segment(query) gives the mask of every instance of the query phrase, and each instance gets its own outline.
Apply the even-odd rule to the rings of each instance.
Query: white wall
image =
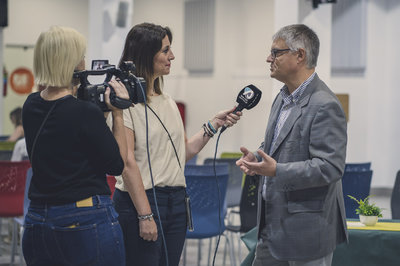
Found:
[[[303,22],[315,29],[321,39],[321,50],[317,71],[335,93],[348,93],[350,97],[350,120],[348,124],[348,137],[347,162],[371,161],[374,172],[372,187],[392,187],[396,171],[400,168],[397,162],[397,153],[399,146],[400,125],[397,121],[400,105],[396,103],[400,93],[397,87],[397,71],[400,67],[398,44],[399,40],[397,26],[400,22],[400,0],[367,0],[367,68],[365,75],[357,77],[331,77],[329,72],[330,60],[330,29],[331,25],[330,4],[325,4],[314,10],[310,8],[311,1],[305,0],[255,0],[216,0],[215,66],[213,75],[203,76],[190,76],[183,66],[184,0],[135,0],[132,25],[146,21],[168,26],[172,29],[174,36],[172,47],[176,57],[172,65],[171,74],[165,78],[165,91],[173,96],[176,100],[185,102],[187,107],[187,134],[190,136],[200,129],[202,124],[219,110],[231,107],[235,102],[237,92],[251,82],[264,92],[259,104],[251,110],[245,110],[240,124],[227,130],[220,139],[219,151],[237,151],[242,144],[255,150],[263,139],[271,103],[282,83],[272,81],[269,77],[269,68],[265,61],[269,50],[273,33],[284,24]],[[4,29],[4,44],[15,43],[34,44],[40,32],[55,24],[71,26],[89,37],[88,14],[88,1],[76,0],[10,0],[9,5],[9,26]],[[207,157],[213,157],[215,146],[214,138],[199,155],[200,161]],[[8,119],[8,113],[2,115]]]
[[[369,0],[367,4],[367,65],[365,75],[358,77],[332,77],[332,86],[340,92],[349,93],[350,97],[350,104],[348,130],[348,146],[347,161],[354,162],[371,161],[373,170],[372,187],[393,187],[396,172],[400,169],[397,155],[400,148],[400,143],[398,139],[400,132],[400,125],[398,115],[400,113],[398,79],[398,70],[400,66],[400,56],[398,45],[400,39],[398,33],[398,26],[400,22],[400,2],[395,0]]]
[[[40,33],[49,29],[50,25],[59,25],[72,27],[76,29],[85,36],[88,36],[88,0],[37,0],[33,1],[29,0],[8,0],[8,27],[3,28],[3,40],[4,62],[8,71],[9,76],[14,69],[22,66],[32,69],[33,65],[33,49],[7,48],[6,46],[10,44],[34,45]],[[1,134],[8,135],[14,130],[9,118],[9,112],[17,106],[21,106],[25,100],[27,95],[18,95],[11,90],[10,85],[8,85],[8,93],[0,105],[0,110],[3,121]]]
[[[165,91],[171,95],[177,100],[186,103],[186,130],[189,137],[201,129],[202,124],[215,115],[217,111],[234,107],[238,92],[245,86],[251,83],[263,90],[263,96],[259,104],[251,110],[245,110],[243,118],[239,125],[225,131],[221,136],[218,149],[218,153],[225,151],[239,152],[240,145],[245,145],[252,149],[257,149],[263,138],[271,102],[271,91],[272,81],[268,78],[269,70],[265,61],[270,47],[270,42],[273,31],[273,1],[253,0],[248,1],[238,0],[216,0],[215,62],[214,74],[202,76],[191,76],[183,68],[183,44],[184,0],[170,0],[166,6],[162,0],[153,0],[151,6],[147,0],[136,0],[134,6],[133,24],[145,22],[151,22],[170,27],[173,33],[173,39],[172,48],[176,58],[172,63],[171,74],[165,78]],[[214,156],[216,136],[203,150],[199,155],[199,162],[202,162],[205,158]]]
[[[56,0],[36,0],[32,1],[28,0],[8,0],[9,17],[9,26],[4,29],[5,43],[11,43],[34,44],[36,41],[40,33],[48,29],[50,25],[59,25],[72,27],[76,29],[85,36],[88,36],[88,19],[88,4],[87,0]]]

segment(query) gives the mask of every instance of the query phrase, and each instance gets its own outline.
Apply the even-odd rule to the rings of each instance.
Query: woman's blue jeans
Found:
[[[139,234],[139,227],[138,214],[128,193],[116,189],[113,198],[116,210],[119,214],[119,220],[123,231],[126,251],[126,266],[157,266],[166,265],[166,257],[161,232],[159,225],[159,218],[156,211],[155,203],[152,189],[145,190],[157,225],[158,233],[158,237],[155,242],[142,239]],[[182,187],[156,187],[156,194],[157,202],[162,224],[168,253],[168,266],[178,266],[186,236],[187,228],[185,201],[186,190]]]
[[[113,207],[109,196],[94,196],[83,201],[62,205],[56,205],[38,204],[31,202],[28,212],[25,218],[24,231],[22,243],[24,257],[28,265],[61,265],[105,265],[125,265],[125,252],[123,244],[123,237],[117,214]]]

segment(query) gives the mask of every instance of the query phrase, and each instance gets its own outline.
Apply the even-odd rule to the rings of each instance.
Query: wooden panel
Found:
[[[349,95],[347,94],[336,94],[340,102],[345,113],[347,122],[349,121]]]

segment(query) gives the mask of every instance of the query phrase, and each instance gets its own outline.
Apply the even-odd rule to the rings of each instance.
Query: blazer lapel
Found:
[[[301,116],[302,110],[308,103],[311,95],[312,93],[315,89],[316,84],[319,79],[317,75],[316,74],[313,80],[308,86],[303,93],[303,94],[297,104],[292,109],[290,114],[282,128],[272,148],[270,156],[272,156],[276,151],[282,143],[289,133],[293,127],[296,121]],[[279,115],[279,108],[277,112]],[[271,140],[272,142],[272,137]]]
[[[273,155],[278,148],[289,133],[298,118],[300,117],[301,113],[301,107],[297,105],[295,105],[292,109],[289,116],[282,127],[278,136],[271,151],[271,156]]]

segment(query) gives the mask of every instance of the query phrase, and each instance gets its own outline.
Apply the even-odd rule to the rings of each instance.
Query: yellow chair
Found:
[[[14,142],[0,141],[0,160],[2,160],[7,161],[11,159],[12,153],[16,142]]]
[[[11,142],[7,141],[0,141],[0,150],[13,150],[14,147],[16,142],[14,141]]]
[[[241,152],[225,152],[221,153],[220,159],[221,158],[239,158],[243,155],[242,154]]]

